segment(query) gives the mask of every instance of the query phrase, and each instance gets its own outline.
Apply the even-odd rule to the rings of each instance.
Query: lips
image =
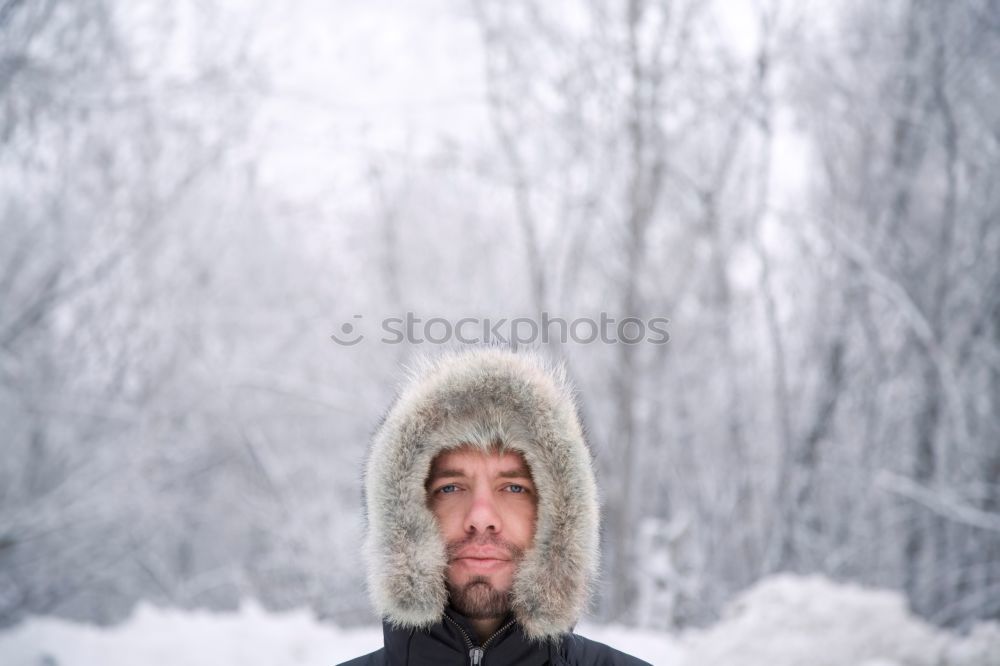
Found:
[[[506,559],[464,557],[456,559],[452,562],[452,567],[457,570],[463,570],[474,575],[488,575],[509,570],[512,566],[511,561]]]
[[[482,560],[493,560],[508,561],[511,559],[508,553],[504,551],[496,549],[465,549],[456,554],[453,559],[457,560],[461,559]]]
[[[473,546],[460,549],[452,559],[452,565],[478,575],[487,575],[504,570],[510,566],[512,558],[509,552],[505,550],[487,546]]]

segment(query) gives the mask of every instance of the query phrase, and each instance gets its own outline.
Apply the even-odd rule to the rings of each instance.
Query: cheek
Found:
[[[511,526],[513,541],[526,550],[532,544],[536,526],[537,512],[535,505],[532,503],[524,503],[513,512],[515,519]]]
[[[463,524],[464,511],[458,501],[442,501],[431,507],[436,519],[442,534],[448,539],[454,538],[460,536],[464,533]]]

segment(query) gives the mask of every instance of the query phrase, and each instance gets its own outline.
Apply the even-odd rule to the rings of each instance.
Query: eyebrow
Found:
[[[463,470],[456,468],[448,468],[432,471],[426,483],[428,487],[440,479],[445,478],[461,478],[467,476]],[[500,471],[497,475],[498,478],[508,478],[532,480],[530,473],[526,467],[519,467],[518,468]]]

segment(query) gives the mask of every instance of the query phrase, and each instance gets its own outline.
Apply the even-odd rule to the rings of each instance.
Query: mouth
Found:
[[[508,549],[500,547],[496,545],[481,544],[469,544],[456,550],[454,554],[454,558],[494,559],[507,560],[511,559],[511,555]]]
[[[454,566],[477,572],[489,572],[504,568],[506,565],[510,564],[510,560],[497,557],[471,556],[457,557],[453,562]]]

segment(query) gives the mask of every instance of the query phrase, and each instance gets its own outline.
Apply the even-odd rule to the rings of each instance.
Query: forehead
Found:
[[[497,474],[506,472],[519,471],[530,477],[530,469],[521,453],[510,449],[501,452],[496,450],[486,451],[471,447],[463,447],[443,451],[434,458],[431,467],[431,475],[445,471],[463,472],[470,475],[479,471],[484,471]]]

